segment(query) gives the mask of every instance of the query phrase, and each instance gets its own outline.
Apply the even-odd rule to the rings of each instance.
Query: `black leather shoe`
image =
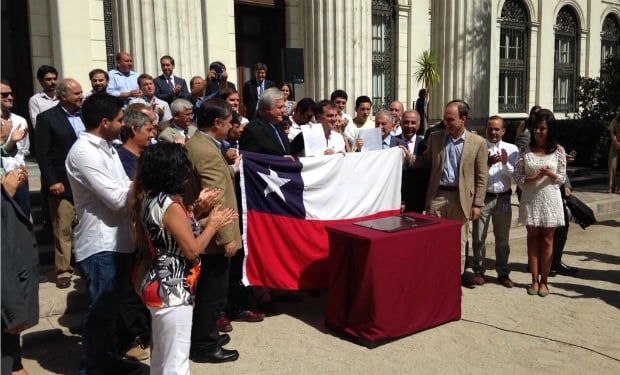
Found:
[[[217,341],[219,346],[223,346],[227,345],[230,341],[231,339],[229,335],[227,334],[223,334],[219,336]]]
[[[471,289],[475,288],[476,284],[471,273],[467,272],[464,272],[461,276],[461,285],[466,288]]]
[[[563,263],[561,263],[557,265],[552,265],[551,270],[556,272],[558,274],[568,276],[572,275],[578,272],[578,269],[574,267],[569,266]]]
[[[237,350],[228,350],[220,347],[215,350],[208,352],[190,352],[190,358],[193,362],[202,363],[221,363],[238,360],[239,354]]]

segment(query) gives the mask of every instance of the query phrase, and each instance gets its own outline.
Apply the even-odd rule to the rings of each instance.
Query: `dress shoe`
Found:
[[[551,270],[558,274],[568,276],[572,275],[578,272],[578,269],[574,267],[569,266],[563,263],[561,263],[556,265],[552,265]]]
[[[71,284],[71,278],[69,277],[58,277],[56,283],[57,288],[62,289],[68,288]]]
[[[220,347],[223,346],[228,345],[226,344],[230,343],[231,338],[230,337],[228,334],[223,334],[219,336],[217,342]]]
[[[190,359],[195,362],[200,363],[221,363],[225,362],[234,361],[239,358],[239,354],[237,350],[229,350],[219,347],[216,350],[207,352],[194,352],[190,351]]]
[[[477,285],[484,285],[485,281],[484,275],[480,273],[474,273],[473,278],[474,283]]]
[[[258,311],[249,310],[245,310],[240,312],[239,312],[233,320],[235,321],[256,322],[260,322],[264,320],[265,316],[266,315]]]
[[[468,289],[472,289],[475,288],[475,284],[476,285],[471,274],[466,272],[461,275],[461,282],[462,286],[468,288]]]
[[[502,285],[507,288],[511,288],[513,287],[513,283],[511,279],[510,279],[508,275],[501,275],[499,276],[498,277],[498,282]]]
[[[150,367],[140,362],[137,362],[125,360],[116,360],[108,363],[104,366],[103,372],[100,374],[112,374],[135,375],[145,375],[149,374]],[[99,373],[96,371],[92,371],[94,373]],[[91,371],[86,372],[91,373]]]
[[[216,323],[218,331],[223,332],[229,332],[233,330],[233,328],[229,319],[228,320],[225,316],[221,316],[217,319]]]
[[[256,309],[261,312],[268,316],[274,315],[278,314],[279,311],[277,307],[274,303],[270,301],[265,301],[267,302],[263,302],[256,304]]]
[[[138,340],[134,340],[130,345],[128,350],[123,354],[125,358],[138,361],[143,361],[149,358],[149,353],[142,345]]]

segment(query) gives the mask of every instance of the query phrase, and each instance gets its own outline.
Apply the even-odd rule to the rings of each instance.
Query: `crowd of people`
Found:
[[[470,107],[464,100],[452,100],[444,107],[442,123],[423,133],[421,113],[395,101],[371,117],[372,101],[366,94],[355,97],[355,114],[344,113],[349,97],[345,90],[334,90],[329,99],[303,98],[295,102],[292,84],[267,80],[267,65],[257,62],[252,79],[244,83],[241,94],[229,80],[224,63],[212,62],[205,77],[193,76],[189,83],[174,75],[175,61],[170,55],[160,58],[161,76],[134,73],[131,54],[122,51],[116,55],[116,67],[108,72],[96,68],[88,74],[93,89],[86,93],[74,78],[59,79],[57,70],[43,65],[36,74],[43,90],[29,98],[29,112],[46,205],[54,236],[56,287],[68,288],[77,273],[85,280],[91,303],[83,326],[81,374],[136,373],[189,374],[189,361],[215,363],[237,360],[239,352],[224,348],[231,340],[232,321],[259,322],[277,309],[273,301],[296,299],[302,295],[259,287],[245,287],[241,282],[244,256],[239,221],[240,204],[239,165],[243,152],[257,152],[291,159],[339,153],[362,152],[398,147],[402,150],[401,209],[457,220],[461,223],[461,266],[463,287],[485,284],[486,235],[491,221],[494,229],[497,281],[511,289],[508,242],[512,215],[510,199],[514,182],[522,189],[519,217],[528,230],[528,261],[533,280],[526,293],[543,297],[549,295],[548,278],[553,271],[571,273],[577,271],[563,264],[555,252],[554,233],[568,224],[561,190],[565,189],[567,154],[557,142],[554,114],[537,106],[522,129],[517,145],[502,140],[506,131],[502,117],[490,116],[486,126],[486,139],[467,129]],[[29,153],[28,121],[11,112],[13,99],[10,83],[2,80],[2,330],[2,368],[25,374],[20,362],[19,333],[36,322],[36,251],[22,251],[34,244],[28,198],[27,173],[22,162]],[[469,222],[473,222],[473,272],[465,272]],[[17,296],[13,289],[26,282],[34,292]],[[18,272],[28,268],[30,277],[24,280]],[[150,368],[140,362],[151,357]]]

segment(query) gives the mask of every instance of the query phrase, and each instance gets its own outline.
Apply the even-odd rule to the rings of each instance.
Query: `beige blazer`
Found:
[[[179,130],[174,127],[170,125],[168,126],[160,132],[157,138],[158,141],[167,142],[173,143],[175,139],[175,136],[179,137],[183,136],[182,135]],[[190,125],[188,129],[188,133],[190,138],[196,133],[197,129],[196,125]]]
[[[232,208],[236,213],[238,209],[234,185],[235,177],[231,167],[227,163],[214,141],[200,132],[189,139],[185,146],[188,152],[188,156],[192,166],[186,187],[184,198],[186,205],[194,202],[202,188],[219,188],[223,190],[215,205],[221,204],[223,208]],[[234,222],[220,229],[209,244],[206,253],[211,254],[224,252],[223,245],[235,239],[238,248],[241,248],[241,238],[238,221]]]
[[[472,206],[484,206],[488,175],[487,156],[487,147],[485,139],[475,134],[465,130],[466,134],[459,169],[459,199],[464,216],[469,218]],[[426,210],[430,208],[430,203],[437,193],[445,159],[445,142],[448,134],[444,129],[430,134],[426,149],[421,157],[412,156],[411,163],[416,167],[425,167],[430,168],[430,176],[426,198]]]

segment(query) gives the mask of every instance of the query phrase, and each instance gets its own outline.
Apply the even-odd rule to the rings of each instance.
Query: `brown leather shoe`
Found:
[[[71,284],[71,278],[69,277],[58,277],[56,283],[57,288],[62,289],[68,288]]]
[[[222,316],[217,319],[216,323],[218,331],[223,332],[229,332],[233,330],[230,320],[223,316]]]
[[[511,288],[513,287],[513,283],[511,279],[510,279],[508,275],[502,275],[498,277],[498,282],[502,285],[507,288]]]
[[[248,310],[244,310],[239,313],[233,320],[235,321],[256,322],[260,322],[264,320],[265,316],[266,315],[258,311]]]
[[[473,278],[474,283],[477,285],[484,285],[485,281],[484,275],[480,273],[474,273]]]

